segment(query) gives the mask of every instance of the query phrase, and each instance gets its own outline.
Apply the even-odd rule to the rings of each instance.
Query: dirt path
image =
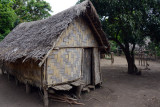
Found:
[[[127,64],[125,58],[121,57],[115,57],[115,63],[111,66],[110,61],[103,59],[101,61],[101,67],[103,74],[103,86],[102,88],[98,88],[94,91],[89,92],[91,93],[84,94],[82,95],[82,99],[79,101],[85,104],[83,107],[160,107],[160,63],[150,62],[149,61],[151,71],[142,71],[142,76],[135,76],[129,75],[126,73],[127,69]],[[16,86],[14,81],[8,81],[6,76],[4,76],[0,75],[0,107],[43,107],[43,104],[38,92],[34,92],[31,94],[27,95],[25,92],[25,88],[23,85],[19,86]],[[71,105],[64,103],[60,103],[52,101],[50,101],[50,107],[70,107]],[[72,107],[81,107],[81,106],[72,105],[74,106]],[[138,64],[137,60],[136,63]]]

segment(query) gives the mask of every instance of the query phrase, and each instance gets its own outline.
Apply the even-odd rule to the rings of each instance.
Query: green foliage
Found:
[[[12,10],[13,0],[1,0],[0,3],[0,40],[1,40],[13,29],[16,18],[17,18],[15,13],[13,9]]]
[[[154,0],[154,4],[153,2],[152,5],[149,7],[151,8],[149,12],[148,13],[148,19],[146,20],[146,24],[147,26],[145,30],[146,35],[150,36],[151,40],[153,41],[158,45],[160,41],[160,1]]]
[[[0,0],[0,40],[4,39],[5,36],[16,26],[20,23],[25,22],[34,21],[46,18],[46,17],[50,16],[51,8],[51,6],[46,1],[42,0]]]
[[[34,21],[46,18],[46,17],[50,16],[50,13],[48,12],[52,12],[51,9],[51,8],[50,4],[43,0],[16,0],[14,3],[13,9],[14,9],[19,18],[18,21],[21,22],[25,22]]]
[[[156,51],[156,55],[160,57],[160,46],[156,46],[155,49]]]
[[[151,42],[150,42],[147,48],[150,52],[151,53],[156,53],[157,56],[160,56],[160,44],[155,43]]]
[[[116,53],[118,48],[117,49],[117,44],[113,41],[109,41],[110,45],[110,51]]]

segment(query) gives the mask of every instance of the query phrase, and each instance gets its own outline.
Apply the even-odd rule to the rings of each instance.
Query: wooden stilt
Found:
[[[102,86],[102,82],[101,82],[95,86],[99,87],[97,88],[101,88]]]
[[[0,69],[0,74],[4,74],[2,72],[2,69]]]
[[[44,90],[44,97],[43,95],[44,99],[43,97],[44,105],[44,107],[48,107],[49,103],[48,94],[48,92],[45,88]]]
[[[2,69],[2,75],[4,75],[4,71]]]
[[[9,82],[11,78],[9,73],[7,73],[8,80]]]
[[[141,67],[142,65],[142,52],[141,54]]]
[[[17,86],[19,85],[19,82],[17,78],[15,78],[16,87]]]
[[[26,84],[26,92],[28,95],[31,91],[31,87],[27,82]]]
[[[82,85],[78,86],[77,85],[76,95],[78,98],[82,98],[81,97]]]
[[[138,54],[139,58],[139,67],[140,65],[140,53]]]
[[[114,62],[114,54],[115,53],[111,52],[111,64],[115,63]]]

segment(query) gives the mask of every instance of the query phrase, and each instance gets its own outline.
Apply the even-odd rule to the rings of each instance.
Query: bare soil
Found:
[[[149,68],[152,70],[146,71],[142,70],[142,76],[128,75],[127,72],[127,63],[124,57],[115,57],[115,62],[112,66],[110,60],[102,59],[101,62],[101,67],[103,75],[103,83],[102,88],[98,88],[94,91],[89,92],[91,93],[82,93],[82,98],[78,101],[85,104],[83,107],[160,107],[160,63],[154,62],[149,61]],[[0,107],[43,107],[43,103],[41,98],[37,90],[34,91],[30,94],[26,94],[24,85],[16,86],[14,79],[10,81],[7,80],[7,76],[5,75],[0,75]],[[71,106],[76,107],[80,107],[83,105],[72,105],[65,103],[50,101],[50,107],[69,107]],[[146,67],[143,66],[139,66],[137,67],[142,69]],[[137,65],[138,65],[138,61],[136,61]]]

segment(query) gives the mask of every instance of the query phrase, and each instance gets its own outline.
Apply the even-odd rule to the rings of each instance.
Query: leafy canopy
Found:
[[[16,26],[20,23],[25,22],[34,21],[46,18],[46,17],[50,16],[51,8],[50,4],[43,0],[0,0],[0,41]]]
[[[95,7],[101,19],[103,28],[106,33],[108,34],[109,38],[116,39],[123,44],[129,44],[127,43],[134,44],[142,44],[143,42],[143,38],[146,36],[150,36],[151,38],[155,37],[155,38],[160,40],[160,36],[158,36],[160,32],[160,1],[158,0],[91,0]],[[83,0],[78,1],[81,2],[85,0]]]
[[[43,19],[51,15],[50,12],[52,12],[50,4],[43,0],[16,0],[14,3],[13,9],[14,9],[19,18],[19,21],[22,22],[36,21],[37,20]]]
[[[13,29],[16,18],[17,18],[15,13],[13,9],[12,8],[13,4],[13,0],[0,0],[0,40],[1,40]]]

